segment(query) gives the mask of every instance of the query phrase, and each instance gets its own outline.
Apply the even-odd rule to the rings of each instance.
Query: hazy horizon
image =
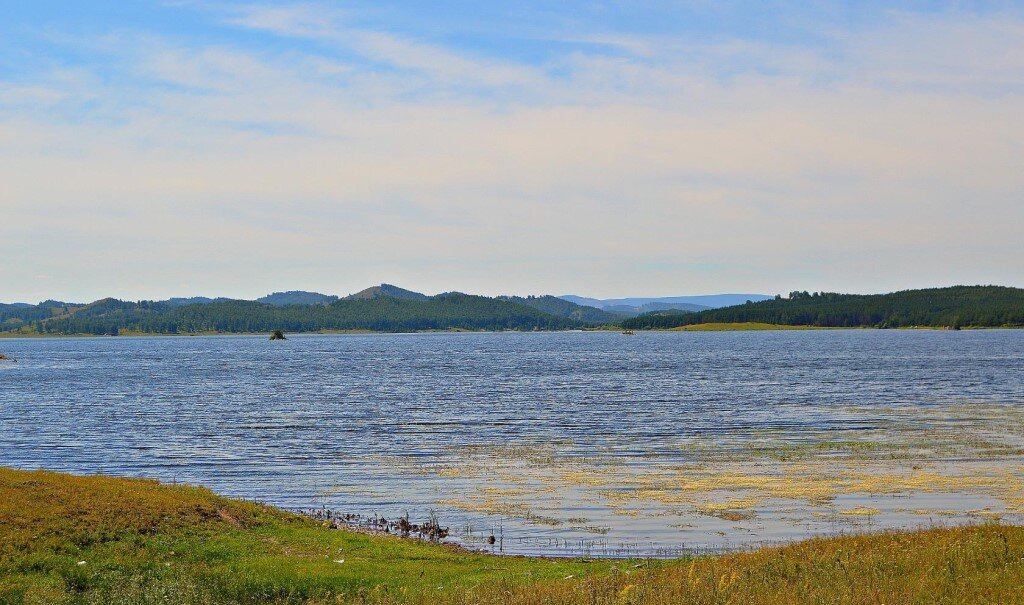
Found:
[[[625,296],[605,296],[574,292],[557,293],[553,292],[477,292],[447,288],[420,290],[406,288],[401,284],[383,282],[345,292],[340,291],[318,290],[300,287],[277,289],[253,295],[230,295],[214,293],[187,293],[156,297],[148,296],[118,296],[109,294],[93,298],[81,299],[51,295],[37,300],[15,300],[0,298],[0,304],[37,304],[46,300],[52,300],[69,303],[89,303],[108,298],[130,301],[160,301],[172,299],[203,298],[215,299],[220,298],[236,300],[255,300],[275,293],[298,292],[307,292],[344,297],[357,293],[367,288],[385,284],[393,285],[430,296],[450,292],[460,292],[466,294],[492,297],[503,296],[537,296],[574,297],[599,300],[604,302],[621,300],[638,299],[693,298],[717,296],[738,296],[747,295],[772,297],[776,295],[787,296],[792,290],[770,292],[732,291],[687,292],[670,294],[658,294],[650,295],[642,292]],[[856,292],[846,291],[836,291],[845,294],[886,294],[908,288],[901,288],[897,290]],[[927,286],[925,288],[957,286],[1006,285],[1004,284],[946,284],[935,286]],[[807,290],[811,292],[832,290]]]
[[[572,294],[596,298],[681,296],[728,292],[786,293],[795,290],[871,293],[959,284],[1024,285],[1024,203],[1024,6],[1010,2],[647,2],[479,3],[349,2],[70,2],[5,3],[0,48],[0,301],[33,303],[49,298],[86,302],[108,296],[131,300],[197,296],[253,299],[272,292],[298,289],[345,295],[381,281],[428,293],[454,290],[478,294]]]

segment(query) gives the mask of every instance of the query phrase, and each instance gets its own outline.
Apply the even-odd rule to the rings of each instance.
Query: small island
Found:
[[[282,330],[278,329],[273,330],[270,336],[270,340],[285,340],[287,339]]]

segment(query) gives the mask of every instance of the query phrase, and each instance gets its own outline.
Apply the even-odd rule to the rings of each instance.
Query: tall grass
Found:
[[[326,529],[316,522],[266,507],[218,497],[207,490],[145,481],[0,469],[0,603],[148,604],[293,603],[380,603],[517,605],[540,604],[640,605],[697,604],[785,604],[1024,603],[1024,528],[992,524],[912,532],[814,539],[784,547],[729,555],[664,562],[559,560],[487,556],[419,542]]]

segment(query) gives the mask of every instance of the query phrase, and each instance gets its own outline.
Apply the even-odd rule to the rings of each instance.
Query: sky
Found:
[[[1017,2],[810,2],[663,0],[276,2],[0,0],[0,301],[148,299],[195,295],[254,298],[272,291],[303,289],[344,295],[384,281],[427,293],[454,290],[485,294],[578,294],[599,297],[810,291],[871,292],[959,284],[1024,285],[1024,4]]]

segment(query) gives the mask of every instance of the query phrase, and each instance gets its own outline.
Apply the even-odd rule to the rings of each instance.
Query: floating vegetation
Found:
[[[590,533],[601,535],[606,535],[611,531],[611,527],[601,527],[589,525],[583,526],[572,526],[573,529],[578,529]]]
[[[601,475],[594,471],[587,471],[579,469],[572,469],[560,473],[559,479],[567,484],[578,485],[584,485],[592,487],[603,487],[609,485],[611,478],[607,475]]]
[[[867,522],[874,528],[906,524],[908,516],[954,523],[1024,514],[1024,410],[1012,405],[953,405],[907,408],[848,407],[841,414],[865,418],[866,428],[839,437],[824,428],[795,435],[783,428],[759,431],[752,435],[682,435],[673,443],[659,443],[656,450],[605,442],[597,446],[566,441],[441,448],[442,454],[425,465],[422,458],[380,458],[405,472],[437,479],[437,505],[492,518],[516,520],[520,524],[607,535],[640,519],[678,530],[684,534],[709,538],[728,535],[721,523],[735,524],[730,531],[743,532],[742,521],[754,521],[777,534],[830,533]]]
[[[557,526],[563,523],[560,519],[535,513],[525,502],[518,502],[506,501],[495,498],[482,497],[468,500],[457,500],[453,499],[439,500],[438,505],[491,515],[516,518],[534,525]]]
[[[965,512],[948,509],[933,509],[921,508],[915,509],[899,508],[894,510],[894,512],[901,513],[905,513],[919,516],[936,517],[955,517]]]
[[[698,514],[715,517],[730,521],[739,521],[753,519],[756,515],[755,511],[749,510],[762,502],[759,498],[748,497],[746,498],[729,498],[725,502],[709,503],[698,505],[695,509]]]
[[[839,515],[858,517],[872,517],[881,513],[880,509],[862,506],[858,506],[854,508],[839,511]]]

